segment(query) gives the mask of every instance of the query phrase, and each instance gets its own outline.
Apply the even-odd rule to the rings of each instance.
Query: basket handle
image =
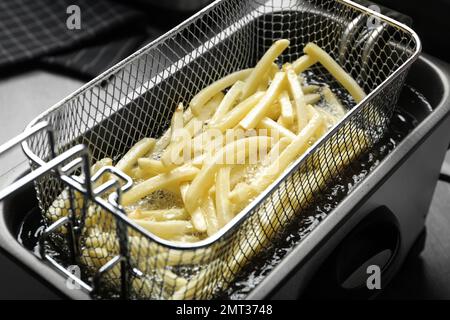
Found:
[[[39,167],[6,187],[0,191],[0,201],[2,201],[16,192],[34,181],[38,178],[57,168],[61,165],[69,160],[77,157],[88,158],[88,149],[83,145],[79,145],[75,146],[58,156],[56,156],[54,148],[54,138],[52,126],[47,122],[40,122],[28,130],[22,133],[0,146],[0,156],[4,155],[8,151],[41,131],[47,131],[52,159],[44,163]]]

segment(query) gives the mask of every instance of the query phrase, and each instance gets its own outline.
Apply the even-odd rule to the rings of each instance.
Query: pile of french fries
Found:
[[[218,80],[202,90],[191,100],[187,107],[181,102],[175,110],[169,130],[159,139],[145,138],[132,147],[115,166],[133,179],[134,186],[122,195],[122,204],[128,216],[139,225],[160,238],[179,243],[194,243],[212,236],[228,224],[261,193],[272,185],[293,162],[303,154],[321,137],[344,117],[347,110],[327,85],[307,85],[303,79],[302,73],[319,62],[351,95],[358,104],[366,95],[360,86],[323,50],[311,42],[304,47],[304,55],[295,61],[281,66],[276,63],[279,57],[289,46],[289,41],[284,39],[275,42],[254,68],[238,71]],[[118,244],[111,223],[105,223],[107,215],[96,209],[90,209],[86,224],[92,237],[87,239],[83,251],[84,263],[97,268],[106,263],[109,257],[118,252]],[[199,286],[204,291],[212,285],[207,283],[207,268],[188,281],[163,267],[168,261],[166,257],[156,271],[163,280],[171,284],[171,298],[196,298]],[[239,269],[249,257],[240,252],[239,244],[235,244],[233,261],[223,261],[222,278],[226,281],[232,278],[235,269]],[[53,220],[67,214],[67,192],[65,191],[47,212],[47,216]],[[339,165],[344,166],[365,149],[365,132],[353,131],[354,139],[360,142],[351,156],[343,159]],[[304,191],[304,202],[332,177],[323,175],[315,187]],[[93,166],[93,173],[104,166],[112,165],[112,159],[102,159]],[[184,264],[196,264],[185,255],[172,260]],[[345,151],[345,145],[339,142],[332,152],[339,153]],[[142,287],[151,286],[144,280],[135,280],[134,285]],[[267,229],[262,225],[254,230],[256,238]],[[256,241],[253,252],[263,249],[264,242]],[[148,244],[148,255],[152,254],[152,245]],[[263,224],[274,224],[269,218]],[[316,172],[308,172],[303,174],[313,176]],[[131,237],[131,244],[139,240]]]

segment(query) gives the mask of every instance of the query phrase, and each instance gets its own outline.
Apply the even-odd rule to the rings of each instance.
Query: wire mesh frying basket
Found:
[[[46,132],[39,132],[24,143],[23,147],[34,170],[52,158],[52,148],[58,155],[79,144],[87,145],[93,162],[106,157],[117,159],[144,136],[158,138],[169,127],[172,115],[178,103],[188,103],[196,93],[214,81],[232,72],[253,66],[276,39],[287,38],[292,43],[280,58],[280,63],[292,61],[301,56],[303,47],[309,42],[314,42],[332,55],[358,82],[369,96],[351,110],[344,119],[316,143],[275,182],[216,235],[195,244],[175,244],[158,238],[129,220],[116,202],[120,197],[120,185],[109,201],[100,195],[113,185],[97,190],[87,172],[76,189],[68,176],[56,170],[38,179],[36,185],[40,207],[49,224],[54,223],[47,232],[66,236],[74,262],[82,266],[84,286],[100,297],[112,297],[164,299],[202,299],[213,298],[227,287],[241,270],[286,226],[299,217],[301,212],[319,199],[322,191],[333,185],[334,178],[361,152],[379,139],[394,109],[409,66],[420,53],[420,42],[415,33],[406,27],[351,2],[336,0],[224,0],[215,2],[184,23],[106,72],[33,121],[29,127],[46,120],[54,130],[54,144],[49,145]],[[314,76],[325,80],[336,93],[343,89],[319,65],[310,69]],[[67,192],[66,201],[55,201],[62,192]],[[57,266],[65,264],[44,253]],[[58,224],[66,210],[71,217]],[[89,209],[99,212],[95,219],[89,216]],[[94,224],[99,231],[94,234],[90,229]],[[356,133],[365,132],[363,138]]]

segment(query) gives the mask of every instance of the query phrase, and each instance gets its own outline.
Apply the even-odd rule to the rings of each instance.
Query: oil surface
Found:
[[[336,178],[337,184],[323,195],[323,201],[311,207],[309,211],[303,212],[298,222],[287,228],[283,234],[273,241],[271,246],[253,260],[251,264],[245,267],[234,283],[229,287],[221,298],[228,299],[243,299],[278,265],[280,261],[319,225],[328,215],[369,173],[373,171],[386,156],[418,125],[419,121],[404,108],[411,107],[416,111],[420,108],[420,114],[429,114],[432,110],[431,106],[422,95],[413,88],[406,86],[403,92],[403,102],[409,104],[397,108],[393,116],[387,131],[380,140],[370,151],[361,156],[359,160],[351,164],[344,174]],[[38,208],[28,213],[21,226],[17,238],[18,242],[38,255],[39,249],[38,240],[44,229],[45,223]],[[53,251],[53,255],[59,257],[58,261],[64,259],[65,254]],[[349,105],[352,101],[347,101]]]

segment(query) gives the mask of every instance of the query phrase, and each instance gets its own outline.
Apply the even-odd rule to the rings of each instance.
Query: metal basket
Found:
[[[41,209],[44,214],[62,191],[68,192],[68,201],[59,203],[69,209],[69,217],[54,216],[42,242],[52,240],[51,234],[65,235],[72,262],[83,266],[83,281],[75,279],[97,297],[111,297],[165,299],[200,299],[213,298],[229,285],[244,266],[249,263],[279,231],[296,219],[302,211],[320,198],[320,192],[333,184],[333,180],[360,152],[378,139],[390,118],[402,87],[408,68],[420,52],[420,42],[414,32],[390,19],[345,0],[224,0],[217,1],[174,29],[103,74],[40,116],[30,124],[29,129],[41,122],[49,123],[50,141],[46,130],[35,130],[22,146],[34,170],[41,170],[57,155],[63,155],[82,143],[88,148],[92,161],[107,157],[117,159],[136,142],[145,137],[160,137],[169,126],[172,114],[179,102],[188,103],[195,93],[214,81],[232,72],[253,66],[275,40],[285,37],[291,41],[291,47],[280,57],[281,63],[292,61],[302,55],[302,48],[309,42],[314,42],[328,52],[355,78],[368,94],[367,98],[351,110],[346,117],[302,156],[267,190],[256,199],[216,235],[193,245],[177,245],[154,236],[128,219],[120,207],[120,194],[129,184],[122,186],[112,180],[101,187],[93,188],[86,160],[77,158],[82,148],[52,166],[53,171],[36,178],[36,188]],[[317,66],[311,69],[315,76],[327,81],[333,90],[339,92],[340,87],[323,68]],[[87,221],[87,207],[98,207],[103,213],[98,221]],[[42,248],[42,255],[62,271],[73,277],[59,261]],[[111,231],[100,235],[89,235],[89,226],[92,222]],[[88,241],[97,245],[99,249],[88,252],[83,249]],[[70,174],[82,165],[83,177],[76,178]],[[106,201],[101,195],[112,188],[116,189]],[[363,142],[354,134],[357,130],[366,132]],[[127,181],[126,176],[110,168],[107,169]]]

